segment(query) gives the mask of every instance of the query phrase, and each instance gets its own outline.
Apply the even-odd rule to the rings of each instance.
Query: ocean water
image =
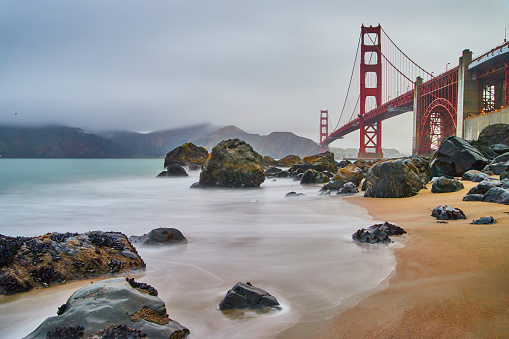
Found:
[[[154,286],[165,303],[169,316],[190,329],[192,338],[273,338],[286,329],[298,323],[320,321],[331,316],[344,300],[375,288],[393,272],[396,263],[390,246],[361,246],[351,241],[351,236],[357,229],[374,223],[363,208],[350,204],[339,196],[319,196],[319,185],[302,186],[292,179],[267,179],[258,189],[190,189],[190,185],[198,180],[199,172],[191,172],[187,178],[155,178],[162,169],[163,159],[82,160],[72,159],[0,159],[0,233],[11,236],[34,236],[52,232],[120,231],[128,236],[144,234],[157,227],[172,227],[180,229],[189,241],[187,245],[153,248],[137,247],[147,266],[146,271],[136,275],[136,279]],[[31,332],[45,319],[56,314],[56,310],[73,292],[87,281],[32,291],[14,296],[0,297],[0,338],[21,338]],[[254,312],[223,313],[217,310],[220,299],[239,281],[249,281],[254,285],[267,290],[277,298],[283,306],[283,310],[261,314]],[[286,192],[295,191],[306,195],[296,198],[285,198]]]

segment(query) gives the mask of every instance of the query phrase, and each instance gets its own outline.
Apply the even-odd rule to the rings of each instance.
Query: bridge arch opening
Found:
[[[440,143],[447,136],[456,134],[456,122],[457,114],[455,106],[448,100],[444,98],[435,98],[426,109],[422,120],[420,132],[420,141],[419,154],[424,155],[428,155],[437,150]]]

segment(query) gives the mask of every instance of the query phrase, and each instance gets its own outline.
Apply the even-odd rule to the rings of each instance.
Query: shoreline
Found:
[[[406,237],[392,237],[405,245],[393,250],[397,260],[396,270],[387,281],[387,288],[376,291],[353,306],[317,327],[308,337],[328,339],[342,337],[371,338],[387,338],[406,337],[419,338],[440,337],[444,338],[475,337],[506,337],[509,332],[509,290],[506,285],[509,280],[509,213],[509,206],[483,202],[465,202],[461,199],[476,183],[464,181],[465,189],[452,193],[431,194],[431,184],[427,190],[422,190],[414,197],[398,199],[388,199],[365,198],[360,194],[347,198],[348,202],[365,208],[374,220],[395,223],[409,232]],[[438,205],[449,205],[463,210],[467,219],[439,223],[431,214],[431,210]],[[471,221],[483,216],[493,216],[498,222],[492,225],[470,225]]]

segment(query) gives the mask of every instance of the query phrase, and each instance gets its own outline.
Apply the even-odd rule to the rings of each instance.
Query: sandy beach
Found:
[[[401,199],[385,199],[365,198],[360,195],[348,198],[349,202],[364,207],[374,219],[396,223],[408,232],[409,236],[395,240],[405,245],[394,250],[397,260],[396,273],[389,279],[387,288],[366,298],[321,326],[311,337],[318,338],[500,338],[509,336],[509,213],[509,206],[482,202],[463,202],[462,197],[477,183],[465,182],[465,189],[454,193],[432,194],[430,184],[427,190],[421,190],[417,196]],[[433,208],[443,204],[462,209],[468,219],[439,223],[430,215]],[[470,225],[471,221],[483,216],[493,216],[498,222],[493,225]]]

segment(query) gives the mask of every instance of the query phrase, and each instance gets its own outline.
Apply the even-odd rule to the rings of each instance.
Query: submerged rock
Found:
[[[433,210],[431,215],[435,217],[439,220],[449,220],[466,219],[465,215],[462,210],[445,205],[441,205],[433,209]]]
[[[250,145],[243,141],[238,139],[229,139],[219,143],[213,148],[209,158],[203,166],[200,176],[200,186],[205,187],[258,187],[265,179],[265,173],[262,164],[262,158]]]
[[[172,228],[156,228],[148,233],[141,236],[133,236],[129,237],[129,241],[136,244],[145,245],[164,245],[181,244],[185,244],[188,242],[182,233],[178,229]]]
[[[298,193],[294,191],[290,192],[289,192],[284,196],[287,198],[296,197],[302,196],[306,195],[302,193]]]
[[[182,166],[174,164],[170,164],[172,165],[167,166],[166,171],[162,171],[158,176],[159,177],[183,177],[188,176],[187,172],[185,170]]]
[[[266,291],[252,285],[248,282],[246,283],[238,282],[232,289],[228,291],[226,295],[219,305],[219,310],[224,311],[224,310],[239,309],[281,309],[280,305],[276,298]]]
[[[380,243],[387,244],[393,242],[385,231],[378,228],[372,229],[361,228],[352,235],[353,240],[358,242],[371,244]]]
[[[152,338],[156,339],[179,338],[185,338],[190,334],[189,330],[176,321],[170,319],[167,314],[164,302],[157,295],[157,291],[149,285],[137,283],[132,279],[114,278],[93,283],[74,292],[64,305],[59,308],[58,315],[48,318],[34,331],[24,339],[49,338],[108,338]],[[80,332],[83,336],[70,336],[79,334]]]
[[[351,182],[347,182],[342,188],[340,188],[337,194],[352,194],[359,193],[359,191],[355,184]]]
[[[474,220],[470,223],[473,224],[492,224],[496,223],[496,220],[491,216],[487,216],[489,217],[482,217],[476,220]]]
[[[45,287],[68,282],[111,275],[145,268],[145,264],[123,233],[95,231],[83,234],[73,233],[51,233],[37,237],[11,237],[0,235],[0,294],[12,294],[27,291],[34,287]]]

